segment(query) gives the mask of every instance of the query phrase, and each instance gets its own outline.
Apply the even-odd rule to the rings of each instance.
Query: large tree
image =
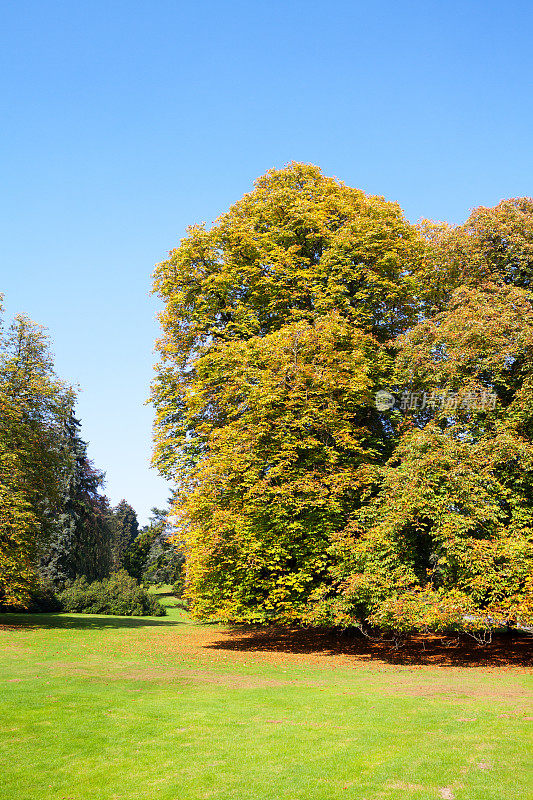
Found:
[[[187,541],[187,591],[196,614],[258,621],[294,619],[348,625],[370,622],[399,630],[476,626],[480,620],[507,616],[522,620],[532,613],[533,415],[533,200],[522,198],[503,201],[493,209],[477,208],[463,226],[426,223],[415,229],[404,220],[398,207],[327,178],[315,167],[295,164],[270,172],[208,230],[196,225],[155,272],[155,288],[164,302],[158,373],[152,393],[156,411],[155,464],[177,484],[176,520]],[[386,388],[409,400],[388,409],[374,403],[375,391]]]
[[[301,616],[311,591],[326,578],[332,534],[363,500],[375,465],[392,453],[395,427],[375,410],[371,400],[393,367],[387,342],[414,322],[417,312],[413,278],[423,250],[423,238],[404,218],[398,206],[324,176],[317,167],[293,163],[283,170],[272,170],[256,182],[256,187],[207,230],[197,225],[156,270],[155,289],[166,304],[162,316],[161,361],[153,390],[156,418],[155,464],[178,485],[176,513],[188,541],[187,589],[198,614],[223,613],[234,618],[275,619]]]

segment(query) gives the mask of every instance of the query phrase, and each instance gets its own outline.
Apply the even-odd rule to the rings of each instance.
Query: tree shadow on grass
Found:
[[[327,629],[286,628],[273,626],[265,628],[235,626],[226,633],[225,638],[205,646],[212,649],[245,652],[260,652],[272,655],[279,654],[302,654],[310,657],[325,656],[343,656],[356,663],[368,663],[374,660],[399,665],[420,665],[446,667],[533,667],[533,637],[515,632],[495,634],[491,644],[481,646],[469,637],[453,638],[430,634],[413,637],[399,644],[390,641],[367,638],[357,631],[338,632]]]
[[[43,614],[12,614],[0,614],[0,629],[19,630],[35,628],[50,629],[76,629],[95,630],[110,629],[172,626],[184,624],[179,621],[166,618],[140,617],[128,617],[108,615]]]

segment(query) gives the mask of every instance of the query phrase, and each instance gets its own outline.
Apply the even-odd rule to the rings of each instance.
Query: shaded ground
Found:
[[[367,661],[378,660],[393,664],[412,665],[478,667],[533,667],[533,637],[515,632],[494,634],[492,643],[482,646],[469,637],[453,638],[431,635],[413,637],[398,646],[394,642],[370,639],[357,632],[338,633],[327,630],[273,627],[263,628],[252,627],[244,628],[238,627],[231,630],[208,646],[214,649],[242,652],[269,654],[303,654],[312,659],[317,655],[340,656],[357,661]]]
[[[110,615],[101,616],[97,615],[58,614],[5,614],[0,617],[0,630],[45,629],[62,629],[97,630],[129,628],[164,627],[184,624],[180,621],[166,618],[136,617],[122,617]]]

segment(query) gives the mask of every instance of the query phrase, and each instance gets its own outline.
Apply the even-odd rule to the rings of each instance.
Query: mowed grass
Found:
[[[225,627],[193,625],[175,608],[167,619],[139,619],[70,615],[0,616],[0,686],[1,690],[0,797],[4,800],[196,800],[316,800],[397,798],[475,800],[533,800],[533,679],[527,668],[437,667],[395,664],[328,653],[278,652],[240,648]]]

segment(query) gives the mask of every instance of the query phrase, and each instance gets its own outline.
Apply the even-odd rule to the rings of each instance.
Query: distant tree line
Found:
[[[0,327],[0,608],[31,608],[44,594],[62,590],[81,576],[89,582],[101,580],[124,568],[139,581],[147,583],[176,582],[183,558],[167,535],[164,510],[155,510],[153,520],[140,532],[135,510],[124,500],[112,508],[104,492],[104,473],[95,468],[88,456],[75,413],[75,391],[56,376],[48,337],[43,329],[24,316],[19,314],[7,328]]]

